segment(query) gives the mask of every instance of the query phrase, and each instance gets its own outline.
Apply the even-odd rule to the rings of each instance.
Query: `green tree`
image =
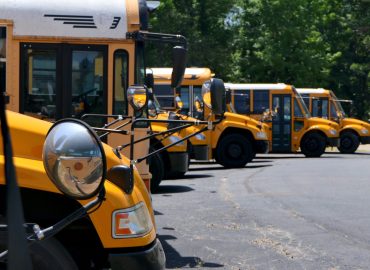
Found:
[[[178,0],[164,0],[158,9],[151,15],[151,31],[158,32],[180,34],[184,35],[188,40],[188,66],[209,67],[216,73],[218,77],[227,78],[232,66],[230,59],[230,55],[234,33],[228,24],[228,16],[234,6],[234,0],[194,0],[190,1]],[[152,53],[149,61],[149,65],[166,66],[170,66],[170,58],[163,55],[163,51],[168,55],[168,48],[164,50],[155,55]]]

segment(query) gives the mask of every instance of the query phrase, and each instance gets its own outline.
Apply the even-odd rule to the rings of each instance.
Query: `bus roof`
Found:
[[[241,84],[229,83],[225,83],[225,87],[228,88],[230,88],[232,90],[280,90],[291,89],[292,87],[291,85],[283,84],[285,83],[267,84],[260,84],[256,83],[250,84]]]
[[[323,88],[297,88],[295,89],[299,92],[297,93],[304,94],[329,94],[330,92],[330,90],[327,90]]]
[[[0,21],[11,21],[14,26],[13,36],[24,36],[29,37],[33,36],[42,37],[62,37],[85,38],[124,39],[126,39],[126,34],[128,27],[128,14],[126,10],[128,5],[136,3],[137,23],[139,23],[138,1],[122,0],[107,0],[103,1],[89,0],[80,1],[72,0],[55,1],[51,0],[1,0],[0,17]]]
[[[214,75],[209,68],[203,68],[189,67],[191,68],[186,68],[183,81],[182,84],[184,85],[188,85],[190,84],[195,85],[202,84],[207,80],[208,80],[214,76]],[[162,83],[169,84],[171,79],[172,69],[173,68],[148,68],[150,69],[147,69],[152,71],[154,77],[155,83]]]

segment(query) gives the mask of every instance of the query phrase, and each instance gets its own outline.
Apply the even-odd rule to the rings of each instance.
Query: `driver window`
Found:
[[[128,86],[128,53],[124,50],[117,50],[114,54],[114,89],[113,114],[127,115],[127,106],[126,93]]]
[[[295,117],[304,117],[304,116],[300,107],[299,106],[299,105],[296,99],[294,99],[294,113]]]
[[[338,115],[335,105],[333,101],[330,101],[330,119],[333,120],[337,120],[338,116]]]

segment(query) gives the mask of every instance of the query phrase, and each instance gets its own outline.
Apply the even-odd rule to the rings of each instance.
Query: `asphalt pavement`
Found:
[[[370,147],[361,147],[355,155],[342,155],[333,149],[320,158],[306,158],[300,154],[280,154],[260,155],[243,169],[225,169],[213,162],[203,163],[192,163],[189,172],[181,179],[163,181],[159,193],[152,196],[157,222],[158,234],[166,253],[168,269],[336,269],[370,269]]]

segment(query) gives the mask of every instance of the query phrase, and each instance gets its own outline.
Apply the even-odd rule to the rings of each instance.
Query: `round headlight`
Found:
[[[130,86],[127,91],[127,94],[128,100],[132,106],[133,106],[134,110],[138,111],[140,110],[147,104],[148,96],[147,88],[146,88],[143,86]]]
[[[106,161],[102,144],[99,138],[93,130],[85,123],[76,119],[65,119],[55,123],[49,131],[44,144],[43,151],[43,160],[45,169],[49,177],[61,192],[75,199],[87,199],[96,195],[101,189],[105,179],[106,167]]]

